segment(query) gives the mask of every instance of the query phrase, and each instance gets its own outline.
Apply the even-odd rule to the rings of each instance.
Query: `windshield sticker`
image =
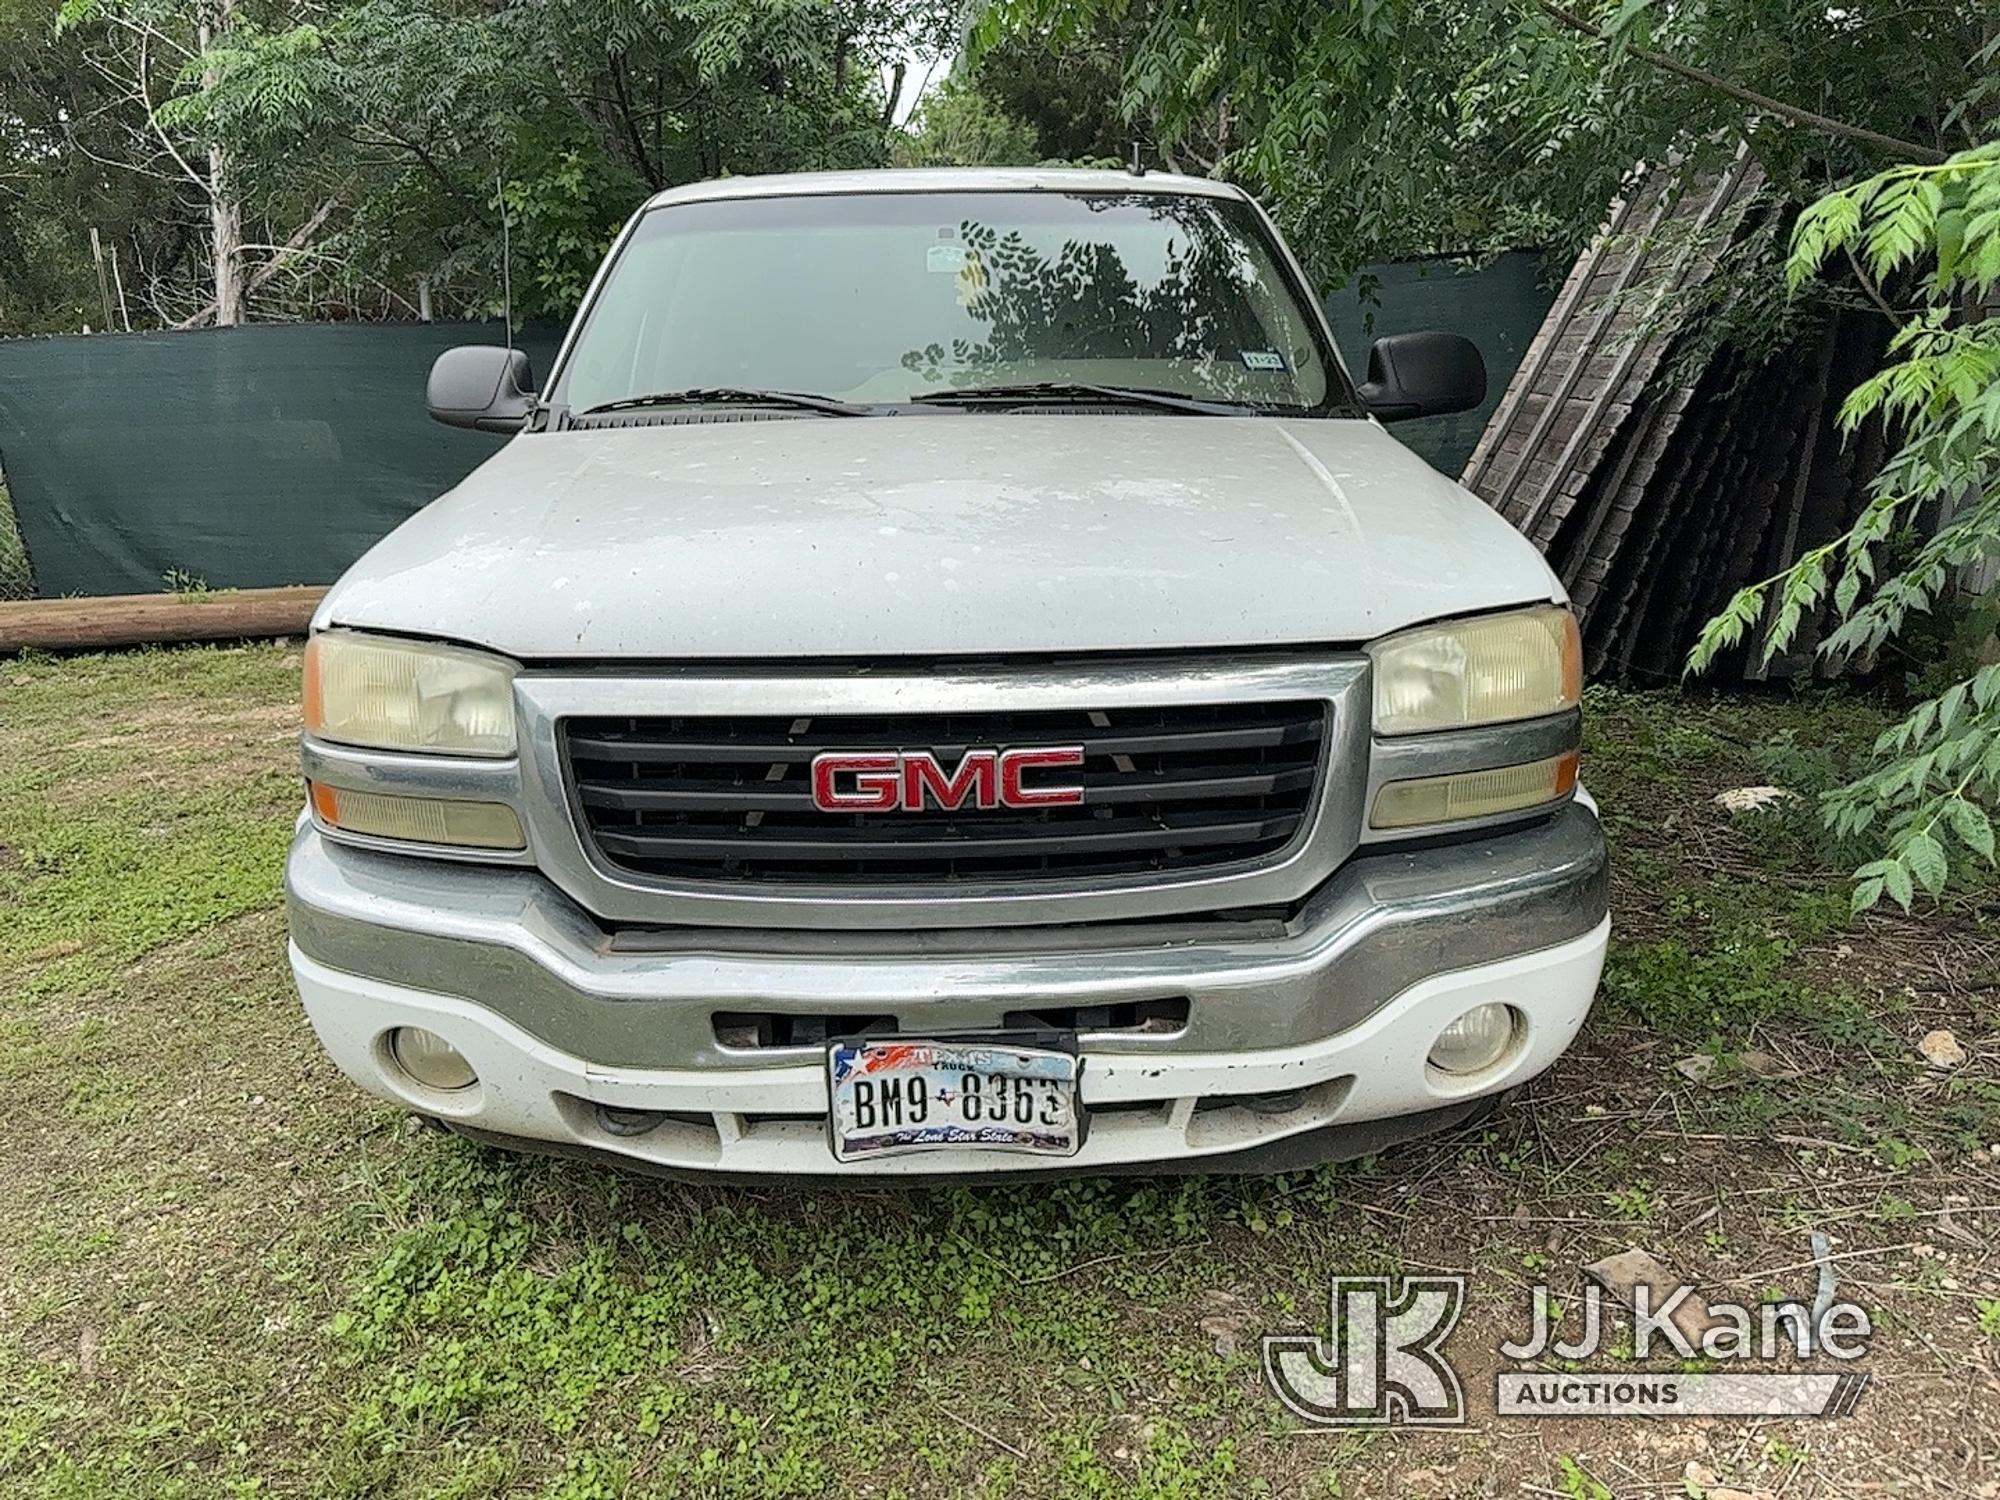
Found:
[[[928,247],[926,259],[927,271],[934,274],[957,274],[963,269],[967,258],[967,251],[962,245],[938,243]]]
[[[958,305],[969,310],[986,290],[989,282],[989,275],[978,251],[974,249],[966,252],[956,280],[956,294]]]
[[[1242,352],[1241,359],[1246,368],[1256,371],[1284,372],[1287,368],[1285,360],[1279,352],[1272,350],[1247,350]]]

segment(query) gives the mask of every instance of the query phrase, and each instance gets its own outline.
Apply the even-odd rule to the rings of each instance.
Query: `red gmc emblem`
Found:
[[[1031,769],[1081,766],[1085,756],[1080,746],[1003,749],[969,749],[949,773],[936,755],[926,751],[825,752],[812,760],[813,803],[819,810],[831,812],[954,810],[969,804],[981,809],[1001,807],[1024,809],[1076,805],[1083,801],[1082,786],[1024,786],[1023,774]]]

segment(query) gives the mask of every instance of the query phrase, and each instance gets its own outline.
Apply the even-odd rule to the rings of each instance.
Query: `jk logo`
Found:
[[[1461,1425],[1466,1419],[1463,1391],[1456,1373],[1441,1352],[1463,1309],[1466,1283],[1460,1276],[1334,1277],[1331,1284],[1329,1334],[1325,1341],[1304,1335],[1272,1335],[1261,1340],[1266,1378],[1277,1396],[1301,1418],[1320,1425]]]

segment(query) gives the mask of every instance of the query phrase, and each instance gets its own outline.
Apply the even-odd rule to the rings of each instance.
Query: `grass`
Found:
[[[1709,800],[1721,786],[1832,774],[1872,730],[1873,712],[1838,698],[1752,703],[1602,694],[1593,703],[1588,773],[1615,842],[1617,942],[1596,1017],[1573,1055],[1477,1130],[1364,1164],[1285,1176],[846,1191],[688,1186],[482,1150],[362,1097],[331,1072],[305,1028],[284,964],[278,869],[296,804],[296,652],[265,647],[0,662],[0,1312],[0,1496],[954,1495],[1056,1497],[1665,1492],[1692,1459],[1745,1487],[1840,1495],[1856,1472],[1911,1488],[1953,1481],[1953,1459],[1909,1440],[1939,1403],[1991,1422],[1992,1386],[1961,1377],[1996,1346],[1991,1242],[2000,1105],[1985,984],[1996,954],[1978,907],[1847,923],[1840,868],[1801,809],[1732,819]],[[1877,1345],[1877,1387],[1833,1444],[1811,1423],[1761,1424],[1754,1444],[1724,1426],[1494,1425],[1491,1348],[1519,1327],[1525,1277],[1549,1276],[1568,1300],[1583,1262],[1637,1241],[1712,1287],[1806,1289],[1797,1267],[1810,1226],[1840,1235],[1843,1283],[1907,1333]],[[1462,1434],[1301,1433],[1258,1380],[1257,1334],[1319,1327],[1328,1273],[1475,1268],[1472,1310],[1455,1341],[1477,1417]],[[1955,1027],[1974,1060],[1947,1078],[1912,1064],[1910,1045],[1935,1024]],[[1699,1084],[1673,1066],[1698,1051],[1716,1062]]]

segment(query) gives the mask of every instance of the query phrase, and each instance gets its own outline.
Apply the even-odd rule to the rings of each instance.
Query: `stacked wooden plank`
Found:
[[[1722,170],[1697,176],[1669,168],[1638,174],[1599,238],[1576,263],[1466,467],[1464,481],[1538,544],[1562,579],[1582,620],[1588,668],[1594,676],[1655,681],[1675,677],[1699,629],[1743,583],[1777,572],[1807,546],[1836,533],[1855,512],[1880,457],[1879,437],[1844,443],[1832,422],[1839,400],[1880,358],[1887,327],[1871,314],[1828,313],[1800,347],[1755,360],[1724,341],[1697,340],[1693,309],[1713,310],[1736,290],[1718,284],[1728,247],[1766,215],[1784,210],[1760,197],[1761,174],[1745,152]],[[1773,665],[1776,671],[1800,671],[1808,658],[1801,650]],[[1729,665],[1744,675],[1764,675],[1749,652]]]

